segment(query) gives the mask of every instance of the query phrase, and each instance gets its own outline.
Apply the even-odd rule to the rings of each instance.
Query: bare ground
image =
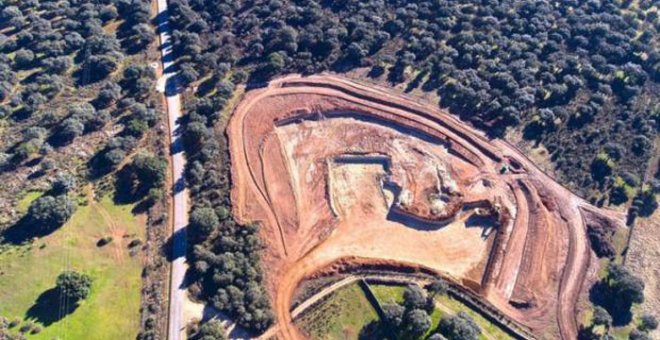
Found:
[[[497,307],[502,313],[544,336],[573,339],[577,336],[576,304],[586,281],[592,280],[594,263],[586,235],[582,209],[614,216],[618,221],[621,216],[595,208],[554,181],[511,145],[501,140],[487,140],[482,134],[434,107],[418,103],[376,87],[368,87],[337,77],[324,75],[305,78],[292,76],[273,81],[268,87],[248,92],[233,113],[228,128],[232,165],[234,214],[241,222],[258,222],[263,226],[261,235],[266,245],[265,262],[268,287],[279,323],[271,332],[288,339],[304,337],[291,322],[291,304],[294,293],[301,281],[338,261],[375,262],[384,261],[406,266],[420,266],[464,285]],[[501,171],[503,163],[510,171]]]

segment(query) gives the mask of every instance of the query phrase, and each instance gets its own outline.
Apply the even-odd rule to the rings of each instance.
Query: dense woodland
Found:
[[[119,203],[143,201],[146,206],[162,199],[167,165],[156,126],[163,123],[160,97],[155,91],[155,70],[148,66],[148,50],[156,36],[152,23],[151,0],[0,0],[0,207],[0,242],[21,243],[54,232],[70,218],[78,204],[85,203],[77,197],[84,185],[94,182],[98,194],[113,192]],[[160,305],[145,297],[142,339],[154,338],[159,326],[150,315],[160,312]],[[17,198],[27,190],[43,191],[43,195],[32,203],[23,217],[13,208]],[[160,294],[146,284],[143,294]],[[7,335],[0,330],[0,338]]]
[[[32,167],[30,178],[36,181],[45,175],[71,166],[63,156],[89,162],[89,168],[75,174],[88,179],[94,179],[112,171],[138,146],[143,136],[160,118],[159,104],[153,95],[155,71],[144,63],[144,55],[140,54],[155,38],[155,33],[150,23],[151,17],[149,0],[64,1],[42,0],[22,1],[0,0],[0,103],[0,118],[3,128],[0,150],[0,171],[7,173],[19,173]],[[92,152],[101,149],[91,160],[77,154],[69,154],[78,147],[80,154],[91,144]]]
[[[649,215],[657,206],[655,195],[660,191],[660,175],[644,178],[660,125],[659,89],[660,65],[658,6],[653,1],[573,0],[555,2],[498,0],[424,1],[384,0],[359,1],[341,0],[171,0],[170,9],[177,65],[183,85],[195,89],[194,95],[186,95],[187,120],[184,137],[189,159],[188,179],[196,205],[191,216],[193,272],[198,281],[195,294],[238,318],[239,324],[258,333],[273,321],[261,284],[262,274],[256,253],[260,248],[254,227],[239,227],[230,217],[228,158],[221,114],[237,84],[247,82],[247,87],[260,86],[273,77],[292,72],[310,74],[326,71],[343,73],[366,69],[374,81],[437,94],[440,99],[438,105],[497,138],[508,138],[511,131],[523,136],[525,143],[544,146],[560,182],[597,204],[631,204],[630,216]]]

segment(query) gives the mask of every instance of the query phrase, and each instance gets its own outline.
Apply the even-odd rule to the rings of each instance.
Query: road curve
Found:
[[[186,165],[180,133],[181,127],[179,119],[182,115],[180,98],[176,78],[177,74],[174,70],[174,60],[171,39],[171,29],[169,25],[168,5],[167,0],[157,0],[158,11],[157,18],[163,74],[159,80],[158,89],[165,94],[167,106],[172,178],[172,218],[173,226],[172,235],[173,259],[171,269],[168,326],[167,338],[171,340],[181,340],[184,329],[182,307],[184,302],[186,291],[184,284],[184,279],[186,270],[185,255],[186,246],[185,227],[188,223],[188,192],[185,187],[184,176],[184,170]]]

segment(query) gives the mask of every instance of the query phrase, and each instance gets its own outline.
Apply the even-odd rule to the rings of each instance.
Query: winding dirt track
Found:
[[[336,76],[323,75],[309,77],[291,76],[273,81],[266,87],[248,92],[233,113],[227,130],[232,161],[232,196],[234,216],[242,223],[259,223],[266,249],[264,258],[268,288],[279,324],[269,334],[275,332],[283,339],[297,339],[306,337],[292,324],[291,299],[300,282],[323,272],[335,270],[339,263],[384,264],[424,269],[462,284],[499,310],[504,316],[528,327],[535,333],[573,339],[577,336],[576,305],[588,275],[593,256],[589,248],[582,208],[598,214],[613,215],[593,207],[554,181],[511,145],[501,140],[488,140],[484,135],[435,107],[419,103],[376,87],[358,84]],[[497,227],[484,222],[484,210]],[[350,161],[337,161],[350,156]],[[509,171],[500,171],[506,164]]]

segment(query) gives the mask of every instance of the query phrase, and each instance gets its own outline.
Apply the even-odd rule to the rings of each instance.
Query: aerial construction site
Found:
[[[302,281],[349,267],[359,270],[374,265],[418,271],[445,278],[529,334],[575,339],[578,331],[576,316],[579,301],[596,278],[597,262],[590,248],[586,232],[586,223],[623,223],[619,214],[592,206],[550,178],[514,147],[503,140],[491,139],[436,107],[423,104],[375,86],[359,84],[336,76],[321,75],[308,77],[291,76],[271,81],[268,86],[247,92],[234,111],[227,130],[230,146],[233,186],[232,192],[233,214],[241,223],[259,223],[265,248],[263,259],[268,288],[278,322],[268,333],[289,339],[306,337],[292,322],[292,298]]]

